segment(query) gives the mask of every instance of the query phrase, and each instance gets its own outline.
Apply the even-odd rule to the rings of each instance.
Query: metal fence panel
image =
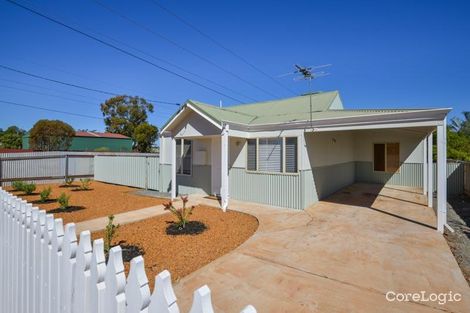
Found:
[[[95,169],[94,174],[95,180],[110,183],[140,188],[148,189],[159,190],[159,158],[155,155],[151,156],[95,156]]]

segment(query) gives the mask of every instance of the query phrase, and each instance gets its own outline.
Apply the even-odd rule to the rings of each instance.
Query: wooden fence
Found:
[[[470,196],[470,162],[466,162],[464,165],[464,190],[466,195]]]
[[[77,241],[74,223],[63,226],[62,218],[54,219],[53,215],[37,208],[0,188],[0,312],[19,313],[153,313],[161,312],[172,313],[180,313],[172,286],[169,271],[163,271],[155,277],[155,287],[151,295],[142,255],[131,260],[129,275],[126,279],[120,246],[110,249],[107,264],[105,259],[103,238],[92,241],[90,231],[82,231]],[[213,313],[210,290],[206,285],[194,291],[190,313]],[[241,313],[257,313],[253,306],[247,306]]]

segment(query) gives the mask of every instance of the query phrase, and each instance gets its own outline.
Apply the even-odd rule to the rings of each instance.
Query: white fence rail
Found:
[[[54,219],[53,215],[37,208],[0,188],[0,312],[19,313],[153,313],[161,312],[172,313],[180,313],[171,283],[170,272],[164,271],[156,276],[154,290],[151,294],[144,266],[144,259],[140,256],[134,258],[131,262],[129,275],[126,280],[120,246],[112,247],[106,265],[103,239],[91,240],[90,231],[83,231],[77,239],[73,222],[63,227],[62,218]],[[189,313],[213,313],[210,290],[206,285],[194,291],[192,307]],[[247,306],[242,313],[255,313],[253,306]]]

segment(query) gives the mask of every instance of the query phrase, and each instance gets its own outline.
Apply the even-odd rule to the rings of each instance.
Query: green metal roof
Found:
[[[192,106],[212,120],[216,123],[221,124],[222,122],[249,125],[251,126],[260,125],[307,121],[311,119],[315,121],[327,119],[357,117],[380,115],[388,113],[400,113],[405,112],[420,111],[425,109],[368,109],[354,110],[338,109],[333,105],[339,96],[338,91],[333,91],[305,95],[284,99],[231,106],[227,107],[220,107],[189,99],[186,103]],[[310,100],[312,104],[312,112],[310,112]],[[172,116],[163,128],[172,120]]]
[[[306,121],[310,120],[310,94],[286,99],[239,105],[222,108],[193,100],[188,100],[189,103],[212,119],[217,123],[226,122],[230,122],[249,125],[258,125],[302,121]],[[416,111],[420,109],[372,109],[356,110],[330,109],[333,102],[340,94],[336,91],[311,94],[312,108],[312,120],[319,120],[333,118],[338,118],[379,115],[387,113]]]

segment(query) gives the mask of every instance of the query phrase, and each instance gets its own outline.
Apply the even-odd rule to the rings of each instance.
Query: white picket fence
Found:
[[[74,223],[63,226],[62,218],[54,219],[53,215],[37,208],[0,188],[0,312],[17,313],[180,313],[172,286],[170,274],[166,269],[155,277],[155,287],[151,295],[142,256],[135,257],[131,262],[130,271],[126,281],[120,246],[113,247],[110,251],[107,265],[105,259],[103,238],[92,241],[90,231],[82,231],[78,242]],[[206,285],[194,291],[190,313],[213,313],[210,290]],[[253,306],[249,305],[240,312],[244,313],[257,313]]]

